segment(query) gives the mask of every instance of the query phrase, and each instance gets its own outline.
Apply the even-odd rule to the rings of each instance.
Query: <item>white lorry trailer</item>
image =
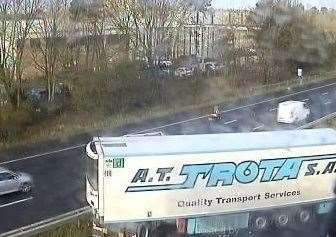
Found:
[[[329,129],[316,129],[234,134],[208,134],[204,135],[99,137],[93,139],[87,146],[87,201],[92,207],[98,222],[116,231],[128,230],[138,236],[158,236],[154,230],[163,223],[176,227],[176,231],[185,235],[194,236],[204,233],[235,233],[239,231],[266,231],[270,228],[308,227],[312,221],[324,216],[330,209],[334,196],[333,191],[336,174],[336,131]]]

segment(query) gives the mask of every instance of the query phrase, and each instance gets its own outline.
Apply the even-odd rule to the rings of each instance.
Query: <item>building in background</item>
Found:
[[[154,59],[164,58],[168,58],[172,59],[188,55],[195,55],[202,58],[218,58],[222,57],[224,53],[221,51],[245,48],[247,49],[253,47],[253,42],[251,36],[251,31],[248,22],[249,11],[245,10],[216,10],[210,9],[204,14],[195,12],[187,22],[186,20],[186,24],[179,28],[175,37],[170,37],[165,34],[169,31],[164,27],[156,28],[153,41],[153,45],[155,49],[153,52]]]

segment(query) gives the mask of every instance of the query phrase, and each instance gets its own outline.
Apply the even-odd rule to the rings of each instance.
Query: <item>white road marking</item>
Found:
[[[30,197],[16,201],[9,203],[1,205],[0,204],[0,208],[2,208],[14,205],[20,203],[28,201],[33,199],[32,195],[31,197]]]
[[[13,160],[2,162],[0,162],[0,165],[4,165],[20,161],[27,160],[39,157],[43,157],[44,156],[58,153],[66,151],[73,150],[86,146],[86,144],[80,144],[82,145],[78,145],[61,149],[43,153],[34,155],[21,158]]]
[[[264,127],[264,125],[261,125],[256,127],[252,130],[255,131],[256,130]]]
[[[257,105],[282,99],[295,95],[300,94],[306,92],[317,90],[323,88],[325,88],[336,85],[336,81],[335,83],[332,83],[325,85],[313,88],[300,91],[292,93],[282,96],[250,104],[242,106],[240,106],[230,109],[222,111],[220,112],[223,113],[229,112],[233,111],[250,107]],[[44,153],[34,155],[17,159],[5,162],[0,163],[0,165],[2,165],[16,162],[34,158],[41,157],[48,155],[76,149],[80,148],[85,147],[86,144],[81,144],[83,145],[79,145],[65,148]],[[181,124],[192,121],[208,117],[208,115],[204,115],[206,116],[202,116],[182,121],[157,127],[152,128],[141,131],[131,133],[131,135],[133,134],[137,134],[146,132],[159,129],[164,128],[175,125]]]
[[[237,120],[234,120],[226,122],[223,124],[227,125],[237,122]]]
[[[333,118],[336,117],[336,112],[332,113],[320,118],[313,121],[305,124],[299,127],[296,127],[297,130],[302,129],[310,128],[312,126],[318,123],[327,119]]]
[[[325,105],[331,104],[333,102],[329,101],[324,103],[326,104]]]
[[[67,223],[75,218],[83,216],[83,215],[92,213],[92,209],[89,205],[85,207],[81,208],[55,216],[37,222],[8,231],[9,232],[0,233],[0,237],[7,237],[12,236],[10,237],[27,236],[32,236],[32,234],[38,232],[42,232],[47,229],[50,229],[50,226],[60,225],[58,224],[62,223]]]

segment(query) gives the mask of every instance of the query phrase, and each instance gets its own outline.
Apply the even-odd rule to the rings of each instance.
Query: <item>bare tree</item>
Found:
[[[66,38],[65,40],[66,23],[68,0],[45,0],[43,4],[43,12],[40,13],[35,25],[33,32],[35,37],[31,41],[31,50],[34,63],[37,69],[43,72],[45,78],[47,83],[48,101],[52,101],[54,99],[55,85],[55,74],[60,67],[60,58],[64,49],[66,49]]]
[[[108,28],[108,23],[106,19],[106,14],[104,6],[101,1],[94,1],[92,2],[88,1],[86,2],[78,2],[72,5],[72,9],[73,31],[79,33],[75,38],[76,44],[78,61],[80,61],[82,49],[82,46],[84,46],[85,61],[84,65],[86,69],[98,70],[105,70],[107,66],[106,45],[107,41],[106,39],[112,29]]]
[[[134,44],[134,40],[132,37],[134,34],[134,29],[132,29],[133,24],[133,20],[132,16],[131,7],[134,2],[134,0],[108,0],[106,1],[106,5],[108,12],[108,18],[111,23],[111,25],[115,27],[125,38],[126,43],[125,47],[128,52],[130,48],[131,40]]]
[[[91,45],[91,57],[90,61],[92,62],[92,66],[94,71],[99,71],[106,70],[107,66],[107,54],[106,56],[107,49],[106,40],[107,36],[112,32],[108,29],[107,24],[105,10],[102,6],[89,13],[84,25],[86,30],[83,32],[87,35],[84,36]]]
[[[188,24],[190,17],[196,9],[195,4],[199,4],[206,7],[209,1],[164,0],[106,0],[109,14],[109,18],[117,28],[128,40],[128,46],[136,51],[138,57],[147,59],[149,63],[152,63],[155,52],[160,51],[170,52],[168,54],[173,54],[173,49],[177,41],[179,33],[184,25]]]
[[[263,77],[264,83],[269,83],[271,79],[279,81],[296,73],[297,67],[303,67],[310,69],[323,65],[327,58],[327,48],[325,36],[313,25],[308,21],[302,10],[302,5],[294,1],[288,0],[260,0],[256,7],[252,13],[251,24],[255,26],[254,39],[256,46],[256,50],[263,73]]]
[[[22,91],[22,76],[24,68],[24,63],[23,65],[25,48],[27,39],[30,37],[30,33],[39,10],[40,10],[40,0],[18,0],[14,1],[8,0],[0,1],[0,46],[1,44],[0,53],[0,79],[4,86],[11,103],[15,107],[20,107]]]

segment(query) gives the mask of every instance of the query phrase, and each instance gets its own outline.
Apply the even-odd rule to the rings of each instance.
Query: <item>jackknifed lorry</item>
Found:
[[[235,235],[239,232],[251,233],[268,231],[275,228],[281,230],[291,228],[310,228],[324,218],[332,208],[334,197],[333,189],[336,176],[336,131],[331,129],[310,129],[306,130],[274,131],[266,132],[189,135],[167,135],[108,137],[96,137],[86,146],[87,162],[86,187],[86,197],[94,212],[96,223],[117,232],[125,231],[136,237],[165,236],[159,233],[161,226],[171,226],[168,229],[183,236],[199,236],[203,234],[225,233],[226,236]]]

